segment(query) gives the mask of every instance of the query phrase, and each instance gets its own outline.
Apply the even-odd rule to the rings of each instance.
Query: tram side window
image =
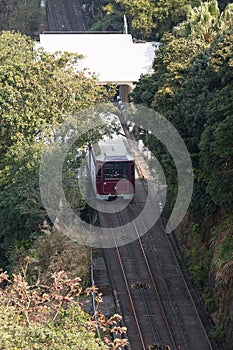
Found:
[[[99,179],[103,178],[102,177],[102,166],[101,165],[97,165],[97,174],[96,178]]]
[[[130,179],[133,179],[134,177],[134,171],[135,173],[134,167],[134,163],[131,163],[130,166]]]

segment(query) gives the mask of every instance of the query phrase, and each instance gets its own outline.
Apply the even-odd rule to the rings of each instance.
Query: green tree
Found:
[[[81,281],[79,277],[72,278],[68,278],[64,271],[54,272],[50,278],[49,285],[41,284],[39,279],[33,284],[29,284],[26,279],[27,268],[24,268],[23,273],[15,274],[11,280],[7,274],[0,272],[0,282],[7,282],[7,286],[3,289],[0,288],[0,318],[1,322],[0,339],[0,346],[2,350],[15,349],[42,349],[58,350],[62,348],[66,350],[71,349],[95,350],[100,349],[118,349],[127,344],[127,340],[117,337],[126,331],[125,327],[119,327],[118,324],[122,317],[116,314],[107,319],[103,314],[97,312],[98,326],[100,331],[103,335],[102,341],[96,336],[96,323],[93,317],[82,310],[79,301],[82,293],[86,298],[91,295],[95,296],[97,304],[102,302],[101,295],[94,286],[82,291]],[[115,339],[111,342],[110,327],[112,327],[111,333],[114,333]]]
[[[13,30],[21,32],[21,33],[31,35],[38,27],[40,16],[40,0],[2,0],[0,3],[0,30]]]
[[[187,20],[179,25],[173,29],[173,33],[178,36],[187,37],[194,39],[199,39],[207,43],[212,42],[219,33],[223,34],[223,33],[227,32],[233,28],[233,4],[228,4],[222,13],[220,13],[217,0],[210,0],[206,2],[202,2],[200,6],[193,8],[190,5],[187,15]]]
[[[139,35],[143,38],[147,37],[152,31],[155,26],[153,19],[154,7],[153,3],[149,0],[135,0],[131,1],[123,0],[116,0],[116,2],[120,4],[126,12],[126,16],[128,13],[131,19],[131,25],[133,30]]]
[[[95,7],[96,9],[95,23],[91,26],[91,30],[106,30],[111,27],[111,30],[118,30],[122,31],[123,27],[123,15],[127,16],[129,27],[129,32],[137,38],[144,39],[159,39],[165,31],[170,31],[173,26],[186,18],[186,11],[188,4],[195,5],[199,3],[197,0],[181,0],[183,1],[175,0],[155,0],[157,1],[149,0],[135,0],[131,1],[125,0],[112,0],[110,1],[105,1],[101,3],[97,2]]]
[[[156,31],[159,38],[166,32],[170,32],[175,25],[181,22],[186,19],[188,10],[190,6],[197,6],[200,2],[196,0],[160,0],[155,3],[154,14],[154,20],[156,24]]]
[[[153,65],[154,73],[150,76],[143,76],[132,94],[132,98],[135,103],[141,103],[153,108],[168,118],[177,129],[186,143],[192,158],[195,175],[194,199],[192,203],[193,210],[201,215],[202,211],[211,212],[221,203],[221,207],[227,208],[231,194],[230,178],[231,166],[228,159],[227,163],[230,168],[225,173],[226,179],[223,175],[223,182],[226,186],[224,191],[220,184],[217,192],[218,181],[217,170],[210,166],[210,161],[218,167],[225,161],[219,158],[217,163],[215,150],[215,158],[206,150],[206,163],[204,172],[202,169],[199,144],[203,134],[206,139],[206,147],[211,144],[211,140],[207,137],[206,132],[210,137],[217,126],[213,114],[218,118],[222,117],[221,121],[232,112],[231,104],[232,104],[231,67],[230,44],[231,36],[229,31],[232,15],[228,6],[221,15],[214,0],[203,4],[193,11],[196,20],[190,19],[190,28],[195,21],[195,26],[200,26],[200,32],[188,32],[177,37],[171,34],[165,34]],[[168,176],[167,180],[172,188],[174,173],[171,162],[168,161],[169,157],[157,143],[149,141],[148,145],[157,152]],[[208,22],[208,26],[203,28],[202,24],[207,10],[211,12],[215,20]],[[229,118],[227,122],[229,135],[228,139],[229,146],[231,132]],[[211,40],[209,35],[207,40],[206,33],[212,33]],[[217,47],[222,49],[217,56]],[[207,181],[208,176],[212,177],[212,181]],[[224,104],[219,105],[220,98]],[[213,58],[215,62],[215,68],[213,68]],[[224,107],[228,112],[223,113]],[[216,50],[214,55],[211,51]],[[173,196],[177,195],[174,190]],[[178,28],[183,28],[181,24]],[[221,34],[225,39],[221,39]],[[224,44],[219,43],[223,40]],[[212,30],[206,30],[207,27]]]
[[[44,142],[53,137],[54,129],[70,115],[77,115],[77,122],[82,130],[86,125],[86,121],[79,111],[103,100],[104,96],[102,88],[96,84],[96,79],[92,76],[87,77],[83,72],[75,72],[73,66],[79,60],[79,56],[70,54],[58,55],[52,55],[34,49],[35,43],[26,37],[15,33],[3,32],[0,36],[0,60],[1,64],[0,73],[0,112],[1,116],[0,137],[0,162],[1,166],[0,179],[0,226],[1,258],[6,260],[6,251],[13,247],[16,239],[27,243],[31,232],[38,232],[38,226],[45,214],[40,198],[38,171]],[[88,142],[83,136],[82,143]]]
[[[233,86],[232,82],[233,78],[233,56],[232,52],[233,46],[233,34],[221,38],[211,46],[211,56],[208,69],[212,75],[212,82],[210,79],[212,89],[210,99],[207,104],[206,111],[208,118],[200,142],[201,152],[200,157],[207,187],[207,191],[215,203],[226,211],[231,212],[233,207],[232,205],[233,187],[232,183],[233,163],[233,153],[232,149],[233,131],[233,112],[232,108],[233,102]]]

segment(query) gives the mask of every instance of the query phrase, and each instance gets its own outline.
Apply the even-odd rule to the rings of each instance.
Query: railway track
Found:
[[[118,248],[116,239],[116,248],[104,250],[105,257],[112,285],[121,307],[125,323],[128,329],[128,336],[130,343],[132,349],[155,349],[160,345],[168,349],[202,350],[213,349],[217,349],[210,342],[200,319],[197,310],[184,280],[177,261],[172,251],[167,238],[160,223],[147,234],[141,238],[138,231],[141,228],[135,227],[135,233],[130,232],[130,234],[137,234],[138,238],[135,242]],[[101,225],[109,227],[109,232],[112,236],[116,235],[116,231],[114,227],[121,225],[134,215],[139,208],[134,202],[124,211],[118,212],[116,207],[116,214],[110,216],[105,214],[100,215]],[[122,234],[127,234],[123,229]]]
[[[176,344],[168,323],[157,287],[143,247],[139,239],[131,244],[120,247],[117,246],[117,241],[115,238],[115,231],[113,225],[124,221],[123,213],[117,213],[110,218],[105,215],[101,219],[103,224],[110,224],[110,232],[117,248],[108,250],[104,253],[109,257],[112,268],[117,268],[113,275],[119,277],[118,283],[122,282],[123,286],[121,293],[124,293],[124,304],[121,303],[123,314],[128,316],[130,320],[128,324],[128,333],[134,335],[134,340],[130,341],[132,349],[148,349],[148,346],[155,346],[159,344],[172,344],[171,349],[177,349]],[[135,234],[138,235],[137,228],[135,225]],[[128,234],[123,230],[122,234]]]
[[[80,0],[47,0],[47,14],[49,27],[50,31],[70,31],[68,32],[77,31],[81,31],[81,32],[86,30],[86,23],[85,16],[83,11],[82,4]]]
[[[173,235],[165,232],[161,219],[160,218],[152,229],[147,230],[147,223],[141,220],[133,224],[134,228],[126,232],[124,225],[138,216],[145,206],[147,199],[147,194],[145,182],[138,179],[136,183],[136,192],[134,201],[123,210],[116,207],[114,214],[103,214],[104,210],[99,214],[101,226],[109,227],[109,233],[115,242],[115,248],[109,249],[104,249],[104,253],[111,283],[126,325],[128,330],[128,338],[132,349],[137,349],[206,350],[219,350],[220,346],[208,338],[208,334],[211,330],[212,326],[201,302],[198,293],[190,281],[187,270]],[[119,235],[126,236],[130,235],[137,240],[132,243],[118,247]],[[155,211],[160,211],[158,198],[149,205],[156,206]],[[140,176],[143,172],[142,160],[140,157]],[[140,232],[149,231],[141,237]],[[118,233],[121,227],[123,232]]]

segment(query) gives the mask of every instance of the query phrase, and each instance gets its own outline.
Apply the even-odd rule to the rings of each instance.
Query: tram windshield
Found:
[[[128,163],[126,162],[108,162],[104,164],[104,178],[105,180],[114,179],[123,179],[127,178],[128,172]]]

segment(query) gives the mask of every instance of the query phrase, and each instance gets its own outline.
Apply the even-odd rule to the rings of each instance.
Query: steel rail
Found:
[[[138,238],[138,240],[137,240],[141,249],[142,254],[147,268],[147,270],[149,273],[150,278],[158,300],[159,301],[159,305],[162,317],[165,324],[170,337],[171,343],[175,350],[176,348],[177,350],[178,346],[175,341],[171,331],[170,326],[167,320],[166,313],[164,309],[164,307],[161,300],[161,295],[160,297],[158,289],[156,285],[156,284],[150,265],[142,243],[141,238],[139,234],[138,229],[134,221],[133,220],[133,225]],[[123,223],[120,212],[117,212],[118,215],[120,219],[121,223]],[[161,337],[159,335],[159,341],[161,341]]]
[[[205,336],[205,338],[209,346],[210,350],[213,350],[211,343],[205,328],[201,319],[195,303],[192,295],[188,286],[179,262],[173,248],[167,233],[166,232],[163,224],[161,218],[158,219],[159,223],[170,248],[171,253],[172,253],[175,260],[179,269],[181,278],[186,288],[186,290],[192,303],[193,308],[195,311],[197,318],[199,321],[199,323]],[[143,185],[144,185],[145,179],[144,177],[143,179],[141,179]],[[146,227],[145,223],[142,218],[142,221],[144,225],[144,227]],[[187,350],[189,350],[189,346],[187,345],[186,346]],[[151,238],[151,234],[149,231],[149,235]],[[137,202],[135,201],[134,202],[137,206]],[[145,185],[145,190],[147,190],[147,188]],[[140,242],[141,242],[141,238],[139,237]],[[187,343],[186,339],[185,338],[186,345]],[[141,172],[143,172],[142,170],[141,168]],[[153,201],[152,204],[153,205],[154,205]],[[165,282],[164,282],[165,284],[167,283]]]
[[[165,282],[163,277],[161,279],[168,298],[170,302],[170,305],[172,305],[172,312],[177,322],[176,325],[178,327],[182,335],[184,332],[185,331],[181,330],[179,319],[176,312],[175,312],[173,304],[170,296],[168,290],[166,282]],[[138,239],[145,255],[145,260],[146,260],[149,267],[148,268],[154,280],[152,269],[151,269],[149,261],[147,257],[147,255],[143,246],[142,239],[138,232]],[[159,265],[160,264],[156,264],[160,274],[160,276],[163,276],[161,269]],[[151,246],[153,246],[153,244],[150,231],[148,233],[149,239],[150,237]],[[186,349],[189,350],[189,347],[185,338],[184,336],[184,339],[183,339],[186,344]],[[152,250],[154,257],[155,255],[155,260],[158,261],[158,259],[154,250]],[[167,320],[167,313],[164,308],[162,303],[161,303],[163,308],[166,319]],[[145,228],[146,226],[142,217],[142,222],[144,226]],[[137,207],[137,203],[135,200],[135,204]],[[170,325],[169,326],[169,330],[171,328]],[[176,343],[176,347],[178,348],[178,346]],[[158,294],[159,296],[159,292],[157,289]],[[171,335],[173,333],[170,331]],[[169,325],[169,322],[167,321],[167,322]],[[174,338],[173,335],[172,336],[172,338]]]
[[[210,350],[214,350],[210,342],[208,335],[201,319],[195,303],[189,288],[188,286],[179,262],[173,248],[167,233],[166,232],[160,216],[159,221],[161,228],[163,231],[171,251],[179,269],[182,280],[186,288],[186,290],[192,303],[194,309],[200,325],[205,336],[205,338],[209,346]],[[141,181],[147,193],[147,187],[145,183],[145,177],[141,177]],[[133,140],[132,134],[131,136],[128,132],[128,137],[129,139]],[[140,166],[140,174],[143,174],[143,171]],[[138,171],[139,166],[135,166],[136,170]],[[145,223],[142,219],[144,226],[145,227],[146,227]],[[188,345],[186,345],[187,350],[189,349]],[[139,239],[141,243],[141,239],[139,235]],[[134,202],[137,205],[136,199]],[[136,159],[135,158],[135,163],[137,163]],[[153,201],[151,205],[154,205]],[[151,233],[149,233],[149,234],[151,238]],[[187,344],[186,338],[185,340],[186,344]],[[124,127],[123,124],[122,127]]]
[[[154,339],[156,343],[158,340],[161,341],[161,338],[158,329],[157,325],[155,326],[154,327],[155,320],[154,322],[153,318],[149,317],[148,319],[152,332],[152,336]],[[149,307],[150,302],[149,302],[144,289],[139,289],[140,294],[145,306],[148,315],[152,316],[154,315],[150,314],[150,305]],[[133,252],[133,246],[131,245],[127,245],[127,250],[130,256],[134,259],[135,255]],[[133,263],[133,268],[135,276],[136,276],[140,279],[141,278],[138,273],[137,269],[136,269],[134,264]],[[124,223],[123,222],[121,215],[119,211],[116,212],[120,223]],[[156,339],[154,335],[154,331],[156,332],[158,339]],[[124,233],[126,233],[123,224],[122,226]]]
[[[147,348],[145,344],[140,326],[139,322],[138,321],[137,315],[134,304],[133,300],[128,283],[126,275],[124,268],[124,265],[122,261],[121,255],[119,251],[119,248],[116,241],[113,228],[111,226],[110,228],[112,236],[115,246],[115,248],[120,266],[122,273],[124,281],[128,295],[130,301],[130,305],[132,310],[139,336],[143,349],[143,350],[147,350]],[[107,219],[105,215],[103,215],[105,220],[109,222],[108,217]]]

